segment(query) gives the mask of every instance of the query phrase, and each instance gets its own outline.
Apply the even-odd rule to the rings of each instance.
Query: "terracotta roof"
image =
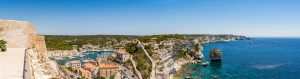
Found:
[[[92,73],[90,72],[89,71],[82,68],[79,68],[79,71],[83,73]]]
[[[93,64],[89,63],[85,63],[84,66],[85,68],[89,68],[94,69],[96,68]]]
[[[105,63],[101,63],[99,64],[99,68],[118,68],[119,66],[117,64],[109,62],[103,62]]]

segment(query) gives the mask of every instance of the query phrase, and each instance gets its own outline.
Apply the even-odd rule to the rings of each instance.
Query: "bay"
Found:
[[[300,74],[300,38],[255,38],[251,40],[234,41],[226,42],[217,42],[205,44],[202,44],[204,50],[203,52],[205,56],[206,60],[209,60],[209,51],[214,48],[218,48],[222,50],[223,54],[221,62],[212,62],[206,67],[195,64],[190,64],[186,66],[188,67],[185,71],[185,75],[193,78],[194,79],[297,79]]]

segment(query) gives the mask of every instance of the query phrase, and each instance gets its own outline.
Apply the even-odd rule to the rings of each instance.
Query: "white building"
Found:
[[[130,54],[124,50],[118,50],[117,54],[117,58],[123,62],[124,62],[128,59],[130,58]]]
[[[72,61],[70,61],[70,66],[73,68],[81,68],[81,62],[76,60]]]

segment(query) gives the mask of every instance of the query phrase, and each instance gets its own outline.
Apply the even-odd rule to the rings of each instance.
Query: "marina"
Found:
[[[75,60],[79,60],[79,61],[83,62],[83,60],[95,60],[99,57],[102,57],[108,55],[114,54],[117,52],[110,50],[106,51],[87,51],[83,53],[83,54],[79,56],[67,57],[62,58],[58,60],[55,61],[60,65],[65,65],[66,63],[66,62]]]

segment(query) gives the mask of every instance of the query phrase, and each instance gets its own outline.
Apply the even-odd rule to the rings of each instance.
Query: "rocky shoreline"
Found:
[[[201,63],[201,59],[200,61],[192,60],[183,60],[181,61],[185,63],[174,63],[175,66],[177,66],[176,69],[177,72],[176,73],[171,75],[170,78],[171,79],[181,79],[185,77],[184,73],[185,73],[186,68],[184,67],[187,67],[188,64],[197,64]],[[248,38],[242,39],[238,39],[224,40],[218,40],[206,42],[201,42],[200,47],[201,51],[198,52],[203,55],[203,48],[201,44],[206,44],[216,42],[227,42],[241,40],[248,40],[251,38],[246,37]],[[194,63],[197,62],[199,63]],[[179,65],[181,66],[178,66]]]

